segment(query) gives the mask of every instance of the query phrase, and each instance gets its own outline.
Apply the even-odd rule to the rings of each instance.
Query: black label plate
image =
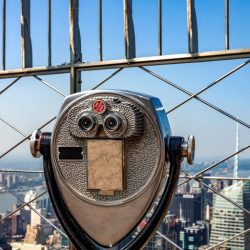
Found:
[[[81,147],[61,147],[57,148],[59,149],[59,160],[83,160],[83,156],[82,154],[83,148]]]

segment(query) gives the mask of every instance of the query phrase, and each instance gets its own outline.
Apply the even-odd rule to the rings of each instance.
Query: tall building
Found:
[[[250,215],[242,211],[242,210],[218,195],[215,195],[213,207],[213,215],[211,233],[210,241],[210,245],[213,245],[225,240],[237,234],[242,232],[250,227]],[[233,184],[223,189],[221,193],[232,200],[245,209],[250,210],[250,183],[241,181],[234,180]],[[230,249],[238,250],[249,249],[250,243],[250,234],[245,234],[227,242],[224,246]],[[238,178],[238,155],[236,155],[234,159],[234,165],[233,174],[234,178]],[[238,122],[236,128],[236,153],[239,149],[239,133]]]
[[[6,239],[2,237],[0,237],[0,249],[7,250],[11,250],[12,249],[11,245],[8,244]]]
[[[239,156],[237,153],[234,158],[234,166],[233,177],[236,178],[238,177],[238,168]],[[237,121],[236,126],[236,152],[240,151],[239,150],[239,125]],[[234,180],[234,184],[235,183],[238,181]]]
[[[4,173],[0,172],[0,183],[3,183],[4,179]]]
[[[235,235],[249,228],[250,228],[250,216],[237,207],[220,196],[215,195],[214,199],[213,210],[213,217],[211,223],[212,227],[211,228],[210,245],[214,245],[226,240]],[[239,181],[226,188],[221,193],[234,201],[234,202],[248,210],[250,210],[250,183],[248,182]],[[247,249],[250,245],[250,235],[246,234],[238,237],[226,243],[224,246],[235,250],[242,250]]]
[[[207,240],[207,230],[206,225],[204,221],[197,221],[197,223],[192,225],[192,226],[185,227],[183,231],[180,232],[181,234],[180,238],[182,238],[182,242],[181,242],[180,246],[184,249],[194,250],[201,246],[206,244]]]
[[[216,180],[213,185],[213,187],[216,191],[221,192],[223,189],[223,184],[222,186],[223,181],[221,180]]]
[[[182,186],[183,188],[182,193],[186,193],[186,194],[190,193],[191,188],[190,187],[190,183],[188,182],[184,183]]]
[[[159,226],[158,231],[159,232],[173,242],[177,243],[176,224],[176,216],[172,214],[168,214],[165,218],[162,224]],[[144,250],[174,250],[176,249],[172,244],[167,241],[160,235],[156,233],[155,234],[151,239],[150,239],[148,243],[144,248]]]
[[[25,194],[24,199],[25,203],[29,202],[36,197],[36,192],[35,192],[32,190],[29,191]],[[34,201],[30,203],[31,206],[35,208],[36,208],[36,201]],[[26,210],[30,210],[30,209],[27,205],[24,209]]]
[[[11,188],[13,183],[12,179],[12,175],[8,174],[7,176],[6,174],[6,183],[7,187]]]
[[[174,195],[169,212],[172,214],[174,214],[179,218],[183,217],[184,220],[191,225],[197,221],[198,220],[203,220],[204,208],[202,193],[178,194],[180,193]]]

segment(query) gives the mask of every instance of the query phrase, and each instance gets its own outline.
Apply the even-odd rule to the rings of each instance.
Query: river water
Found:
[[[17,198],[12,195],[11,195],[8,193],[0,193],[0,214],[5,214],[6,212],[7,211],[12,210],[12,206],[17,203]]]
[[[6,211],[11,211],[13,210],[13,206],[18,203],[19,204],[24,204],[20,201],[18,201],[18,199],[14,196],[8,193],[9,192],[3,192],[5,193],[0,193],[0,214],[2,215],[6,214]],[[15,192],[16,195],[23,200],[24,200],[24,195],[29,191],[27,190],[28,191]],[[39,189],[33,191],[37,192],[36,193],[36,195],[38,195],[45,191],[44,187],[40,187]]]

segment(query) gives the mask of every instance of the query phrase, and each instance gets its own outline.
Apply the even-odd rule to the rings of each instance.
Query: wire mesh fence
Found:
[[[32,40],[31,32],[32,18],[30,14],[33,2],[28,0],[20,0],[22,41],[21,46],[22,69],[8,69],[6,61],[6,47],[8,43],[6,33],[7,22],[6,15],[10,6],[3,0],[2,9],[2,61],[0,99],[1,108],[0,113],[1,138],[0,143],[0,175],[5,177],[0,179],[1,190],[9,193],[18,200],[18,205],[0,219],[0,224],[27,207],[39,216],[65,238],[67,237],[60,225],[55,222],[53,218],[48,218],[34,204],[35,200],[40,200],[47,192],[43,181],[42,186],[42,191],[27,201],[19,194],[24,193],[15,186],[14,191],[10,188],[11,180],[6,184],[6,177],[11,175],[16,176],[38,175],[43,173],[41,161],[37,163],[29,156],[29,141],[33,130],[38,128],[51,130],[61,103],[66,95],[85,89],[124,88],[161,95],[166,100],[166,114],[173,122],[173,132],[180,130],[186,132],[179,127],[189,126],[188,131],[196,132],[196,128],[200,127],[198,133],[198,140],[200,131],[204,134],[199,138],[206,138],[209,144],[213,140],[215,145],[207,147],[203,139],[202,151],[206,151],[214,146],[215,150],[211,149],[212,155],[221,148],[220,155],[224,155],[218,159],[217,155],[198,171],[188,168],[184,165],[178,186],[183,188],[188,182],[197,183],[200,190],[212,193],[226,201],[245,215],[250,213],[248,206],[231,197],[221,189],[215,186],[215,181],[227,181],[249,182],[248,176],[236,177],[224,172],[222,176],[215,176],[211,171],[227,162],[237,155],[244,154],[245,158],[250,149],[248,131],[250,127],[249,114],[247,107],[247,98],[243,95],[244,104],[230,108],[234,101],[240,102],[241,98],[237,97],[237,91],[229,89],[229,105],[221,108],[219,100],[226,98],[227,89],[226,84],[233,77],[236,90],[238,81],[245,81],[245,77],[249,76],[249,48],[230,49],[230,15],[233,10],[229,7],[230,0],[223,1],[225,31],[224,35],[225,49],[213,51],[199,51],[199,13],[196,9],[197,2],[190,0],[185,3],[187,34],[186,45],[187,53],[169,54],[164,54],[164,18],[166,5],[165,1],[159,0],[155,6],[157,19],[156,29],[157,39],[157,54],[149,57],[137,57],[136,49],[138,45],[136,41],[138,26],[135,9],[139,10],[136,1],[126,0],[120,2],[116,8],[120,8],[122,30],[125,38],[123,42],[125,58],[113,60],[106,60],[104,26],[108,24],[104,22],[105,8],[105,1],[99,0],[92,6],[88,4],[87,8],[95,10],[97,23],[98,61],[87,62],[83,60],[81,47],[82,43],[80,32],[83,32],[83,25],[79,20],[85,3],[73,0],[61,5],[70,11],[65,12],[69,17],[68,35],[70,46],[70,57],[66,63],[58,64],[53,64],[53,17],[57,12],[54,1],[48,0],[47,6],[43,6],[47,13],[47,66],[33,67]],[[184,245],[176,245],[177,235],[158,231],[147,247],[149,249],[162,249],[163,245],[167,249],[189,249]],[[205,82],[201,74],[196,74],[196,65],[191,73],[190,66],[182,63],[203,64],[204,71],[209,60],[213,65],[216,74],[211,73],[210,82],[189,86],[189,77],[193,81],[193,74]],[[216,125],[223,121],[219,132],[212,129],[202,128],[202,123],[198,121],[203,119],[210,124],[203,116],[195,121],[190,121],[195,106],[194,102],[200,103],[198,109],[204,110],[204,116],[209,116],[211,109],[214,113],[211,119]],[[228,137],[228,141],[219,142],[224,125],[232,127],[234,123],[240,124],[243,131],[245,145],[240,146],[235,153],[234,142],[234,129],[225,129],[226,133],[231,130],[232,134],[223,137]],[[229,247],[233,239],[249,233],[250,225],[242,220],[244,230],[217,243],[209,243],[201,249],[219,249],[219,247]],[[169,76],[173,77],[172,70],[186,75],[187,84],[170,80]],[[31,161],[29,170],[23,166],[19,168],[21,162]],[[214,89],[215,99],[205,95]],[[243,92],[249,93],[247,85],[243,84]],[[216,61],[229,59],[230,63],[223,61],[217,66]],[[206,222],[211,228],[211,222],[208,217]],[[222,88],[216,95],[218,85]],[[224,144],[231,144],[227,146],[223,150]],[[148,11],[145,4],[144,12]],[[245,107],[238,112],[239,107]],[[13,162],[13,158],[19,159]]]

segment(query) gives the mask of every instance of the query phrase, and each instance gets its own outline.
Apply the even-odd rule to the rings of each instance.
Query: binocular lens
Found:
[[[79,125],[82,129],[86,131],[90,131],[94,126],[94,121],[92,117],[88,115],[85,115],[81,117],[79,121]]]
[[[106,129],[107,129],[111,131],[115,131],[119,129],[121,124],[121,122],[120,118],[114,115],[112,115],[108,116],[105,120],[105,125]]]

